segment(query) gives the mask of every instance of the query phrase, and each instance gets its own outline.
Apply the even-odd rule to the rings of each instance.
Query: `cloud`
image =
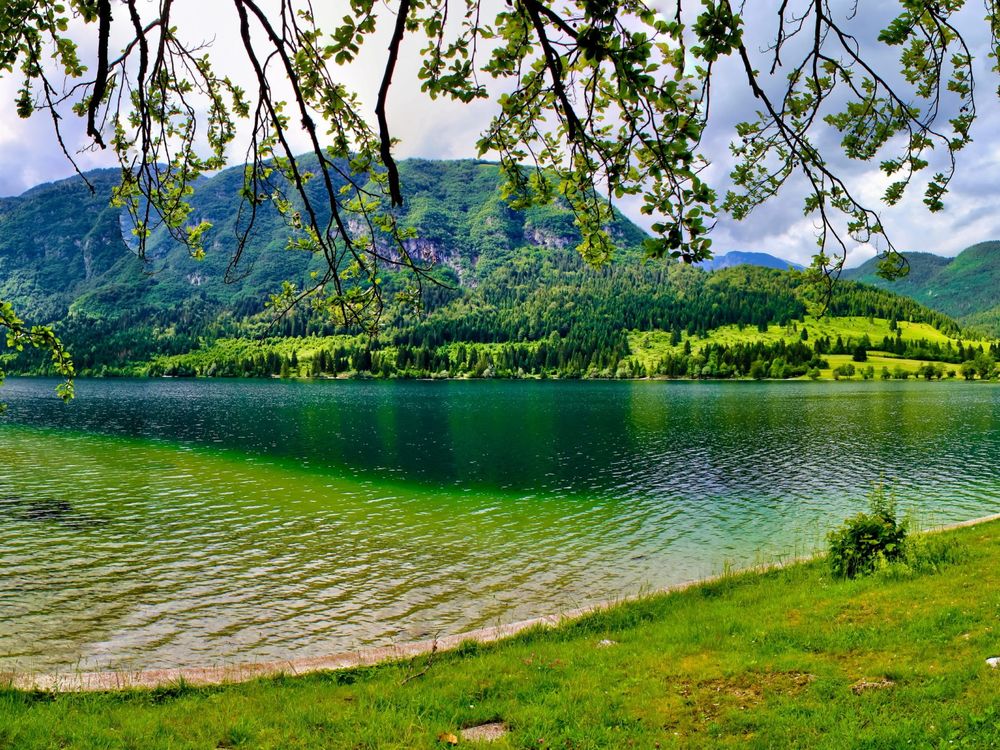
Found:
[[[404,39],[391,90],[388,117],[392,133],[400,139],[396,152],[399,157],[448,158],[473,158],[476,154],[476,141],[495,110],[495,104],[481,101],[465,105],[445,99],[432,100],[421,92],[417,74],[422,60],[420,39]],[[0,77],[0,111],[5,112],[0,133],[0,196],[15,195],[37,184],[72,176],[73,167],[59,149],[48,113],[38,112],[28,121],[18,119],[12,107],[21,84],[17,76]],[[189,41],[210,44],[209,50],[216,67],[250,92],[258,85],[247,62],[238,32],[238,18],[229,3],[176,3],[172,18],[181,36]],[[364,115],[374,123],[375,96],[381,82],[389,25],[384,22],[363,46],[356,62],[339,69],[345,86],[358,94]],[[89,144],[83,121],[65,109],[61,125],[69,148],[83,170],[118,165],[114,155],[107,151],[80,151]],[[84,61],[94,58],[93,26],[83,28],[81,23],[74,36],[80,41],[80,55]],[[317,4],[316,11],[320,27],[332,28],[344,12],[330,4]],[[269,82],[279,98],[290,100],[290,90],[275,62],[271,61]],[[292,148],[301,152],[310,147],[305,133],[290,129]],[[233,160],[242,159],[248,140],[239,138],[230,150]],[[121,24],[112,40],[112,49],[126,44],[126,25]]]

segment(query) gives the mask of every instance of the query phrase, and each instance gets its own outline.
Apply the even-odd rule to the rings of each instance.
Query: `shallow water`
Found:
[[[0,669],[37,670],[187,666],[302,657],[447,633],[547,613],[718,572],[727,563],[739,565],[811,551],[841,518],[861,508],[872,482],[883,475],[925,525],[957,521],[1000,511],[1000,490],[993,472],[1000,456],[1000,389],[985,383],[748,383],[81,381],[76,401],[66,407],[52,396],[52,380],[10,380],[0,393],[10,408],[0,422]]]

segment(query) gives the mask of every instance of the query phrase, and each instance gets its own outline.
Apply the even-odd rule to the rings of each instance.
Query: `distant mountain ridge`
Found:
[[[877,262],[873,259],[858,267],[844,272],[844,278],[872,285],[907,296],[929,307],[955,318],[964,324],[978,326],[995,335],[1000,334],[1000,241],[986,241],[970,246],[953,258],[949,258],[925,252],[904,252],[910,266],[908,275],[896,281],[888,281],[877,276]]]
[[[121,176],[117,169],[94,170],[85,175],[95,188],[92,193],[79,176],[36,186],[16,197],[0,198],[0,299],[10,300],[34,322],[55,322],[72,315],[112,319],[124,316],[174,319],[180,309],[188,316],[226,309],[239,318],[259,311],[264,300],[286,280],[305,283],[321,262],[307,254],[287,251],[288,226],[274,212],[261,211],[253,237],[237,269],[227,268],[236,242],[236,204],[243,177],[242,168],[232,168],[200,180],[192,200],[192,217],[211,222],[205,261],[196,262],[161,229],[149,237],[146,265],[134,256],[127,217],[109,204],[109,195]],[[517,250],[526,246],[558,251],[574,247],[580,238],[571,212],[557,203],[513,212],[500,194],[500,175],[496,164],[477,160],[440,161],[411,159],[399,163],[407,197],[399,222],[418,231],[410,251],[418,258],[435,263],[461,287],[475,287],[491,270],[510,262]],[[783,270],[802,266],[763,252],[732,251],[698,265],[706,272],[745,265]],[[619,214],[610,229],[621,259],[641,257],[645,231]],[[226,275],[239,277],[239,284],[226,283]]]
[[[749,265],[782,270],[804,270],[804,266],[767,253],[747,251],[731,251],[698,264],[697,266],[707,271],[713,271],[743,265]]]

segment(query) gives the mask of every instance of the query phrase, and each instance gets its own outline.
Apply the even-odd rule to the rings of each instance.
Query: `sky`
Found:
[[[959,168],[943,213],[928,214],[917,189],[900,206],[881,210],[884,222],[897,249],[954,255],[975,242],[1000,238],[1000,116],[996,75],[987,70],[988,38],[978,5],[969,12],[964,30],[978,60],[978,120],[973,131],[974,142],[960,155]],[[464,105],[439,99],[433,102],[420,92],[416,74],[420,56],[417,38],[404,44],[392,91],[389,114],[391,128],[401,141],[396,150],[397,158],[415,157],[448,159],[476,157],[475,142],[496,108],[490,101]],[[0,81],[0,196],[16,195],[37,184],[70,176],[74,171],[57,146],[46,114],[37,114],[27,121],[18,119],[12,108],[19,83],[8,76]],[[784,192],[740,223],[723,214],[712,236],[716,254],[737,250],[763,251],[805,265],[816,250],[814,220],[802,215],[802,183],[794,180]],[[725,188],[731,161],[727,148],[734,124],[756,109],[741,69],[729,60],[721,64],[714,91],[711,126],[704,141],[704,151],[713,163],[707,174],[712,183]],[[210,52],[217,67],[241,79],[240,52],[234,12],[222,1],[176,0],[175,21],[182,35],[211,42]],[[383,33],[371,40],[358,63],[342,70],[344,80],[371,108],[381,76],[381,62],[386,37]],[[747,36],[761,51],[772,36],[775,23],[772,0],[754,0],[745,11]],[[861,195],[876,201],[884,183],[875,164],[835,161]],[[885,21],[886,2],[872,12],[863,6],[851,28],[874,54],[884,54],[870,40]],[[63,120],[69,150],[76,152],[87,145],[82,121],[70,115]],[[110,154],[89,150],[76,154],[82,169],[116,165]],[[637,200],[618,207],[641,226],[656,219],[640,215]],[[855,265],[875,254],[875,247],[853,247],[847,265]],[[319,13],[342,14],[338,3],[315,4]],[[83,60],[94,54],[88,37],[80,37]],[[120,21],[126,21],[124,9],[115,4]]]

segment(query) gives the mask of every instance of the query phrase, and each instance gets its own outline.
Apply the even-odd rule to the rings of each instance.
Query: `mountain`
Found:
[[[79,177],[33,188],[17,198],[0,198],[0,298],[14,302],[17,308],[29,313],[34,322],[46,322],[59,319],[67,313],[69,304],[101,285],[111,284],[120,275],[133,277],[136,284],[142,281],[141,267],[131,254],[123,237],[119,212],[109,206],[108,195],[118,180],[118,170],[102,170],[88,173],[96,191],[91,194]]]
[[[376,341],[352,343],[352,369],[370,370],[367,348],[406,347],[449,358],[451,345],[527,346],[534,358],[541,343],[550,342],[553,360],[518,367],[538,374],[549,367],[567,375],[614,371],[629,353],[629,337],[638,331],[658,331],[702,340],[709,330],[729,325],[765,331],[770,323],[786,326],[808,314],[810,293],[800,275],[736,261],[786,263],[758,253],[731,253],[720,260],[731,266],[710,273],[678,263],[641,263],[644,231],[620,215],[608,229],[620,248],[616,262],[600,270],[587,266],[574,249],[579,239],[572,214],[558,203],[516,213],[502,199],[498,166],[486,162],[409,160],[399,164],[407,198],[399,221],[418,230],[411,251],[441,268],[447,284],[426,286],[421,316],[389,309],[382,334]],[[205,261],[194,261],[161,230],[150,237],[145,265],[134,256],[125,218],[106,201],[118,175],[111,169],[88,174],[96,192],[91,193],[79,177],[37,187],[18,197],[0,199],[0,298],[10,299],[31,323],[53,323],[71,350],[80,372],[137,373],[155,359],[202,349],[214,341],[279,336],[353,336],[316,313],[303,308],[275,323],[263,309],[263,300],[285,280],[305,282],[318,263],[310,254],[286,250],[289,229],[279,216],[263,213],[238,267],[230,268],[238,221],[236,196],[242,184],[242,171],[235,168],[200,181],[193,199],[193,218],[212,222]],[[829,308],[832,314],[909,321],[958,335],[957,325],[945,316],[889,292],[843,282]],[[44,356],[30,352],[17,356],[0,351],[0,362],[10,371],[44,371]],[[241,361],[236,373],[273,372],[279,361],[262,362],[256,354]],[[406,366],[406,357],[391,361],[380,360],[382,375]],[[437,373],[441,368],[425,354],[417,370]],[[201,371],[220,372],[208,362]],[[486,372],[485,358],[475,369]]]
[[[200,181],[192,200],[192,218],[214,224],[206,239],[207,258],[196,262],[161,229],[153,233],[147,243],[146,263],[137,259],[131,247],[134,242],[125,213],[109,206],[109,197],[118,180],[118,170],[98,170],[85,175],[95,188],[92,193],[80,176],[36,187],[17,197],[0,198],[0,299],[8,299],[29,323],[54,323],[73,347],[78,365],[85,369],[106,360],[123,361],[158,352],[185,351],[202,339],[233,331],[240,321],[262,312],[264,302],[286,279],[305,286],[322,262],[309,254],[286,249],[290,230],[282,217],[264,207],[238,267],[228,265],[237,245],[238,197],[243,178],[242,168],[232,168]],[[532,246],[554,251],[574,247],[580,240],[571,212],[557,203],[520,212],[511,210],[500,193],[500,173],[496,164],[475,160],[448,161],[406,160],[399,165],[408,200],[399,215],[401,225],[418,230],[410,250],[416,257],[437,263],[455,288],[474,288],[491,269],[506,265],[519,248]],[[624,255],[638,256],[647,233],[620,215],[608,229]],[[298,332],[323,326],[300,315],[295,318]]]
[[[704,270],[709,271],[719,270],[740,265],[748,265],[781,270],[804,270],[804,266],[766,253],[743,251],[731,251],[727,253],[702,262],[696,265]]]
[[[145,266],[129,250],[131,239],[124,214],[107,203],[118,176],[116,169],[87,173],[96,190],[92,194],[79,177],[36,187],[18,197],[0,199],[0,297],[29,312],[36,322],[59,321],[70,314],[99,316],[150,315],[184,309],[188,314],[225,308],[244,314],[259,311],[263,300],[286,280],[305,282],[320,263],[310,255],[285,249],[289,230],[277,212],[261,211],[253,236],[238,267],[228,268],[236,244],[238,217],[236,197],[242,185],[243,169],[234,168],[200,181],[192,201],[192,216],[213,224],[206,242],[207,258],[197,263],[161,229],[149,238]],[[406,160],[399,165],[408,200],[400,213],[400,223],[419,232],[412,251],[418,256],[444,265],[464,284],[475,284],[478,277],[510,257],[521,246],[560,248],[573,246],[580,240],[570,212],[556,204],[513,212],[500,195],[498,166],[487,162]],[[620,215],[609,230],[624,251],[639,249],[647,234]]]
[[[898,281],[888,281],[876,275],[876,260],[871,260],[855,269],[845,271],[844,278],[870,284],[908,296],[921,303],[970,325],[980,325],[995,334],[1000,332],[1000,241],[990,241],[976,244],[964,250],[953,259],[927,253],[904,253],[910,264],[910,273]]]

